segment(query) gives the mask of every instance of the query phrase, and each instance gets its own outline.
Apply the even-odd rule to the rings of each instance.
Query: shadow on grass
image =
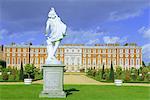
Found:
[[[81,91],[74,88],[70,88],[72,89],[63,90],[66,92],[66,96],[70,95],[74,92],[76,92]]]

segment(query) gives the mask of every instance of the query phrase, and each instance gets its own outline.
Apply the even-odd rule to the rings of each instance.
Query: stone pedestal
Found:
[[[43,78],[44,82],[43,86],[43,90],[40,94],[39,97],[43,97],[54,98],[65,98],[66,96],[66,94],[63,90],[63,76],[64,78],[63,72],[64,74],[63,70],[65,66],[66,65],[60,64],[46,64],[42,66],[43,70]]]

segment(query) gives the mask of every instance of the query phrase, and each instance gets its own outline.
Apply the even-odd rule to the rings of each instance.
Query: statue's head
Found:
[[[48,14],[48,17],[52,19],[56,19],[54,18],[58,17],[56,13],[54,8],[51,8]]]

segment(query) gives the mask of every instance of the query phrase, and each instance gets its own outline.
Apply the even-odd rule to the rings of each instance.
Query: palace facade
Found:
[[[84,69],[85,70],[88,68],[96,68],[94,69],[100,68],[104,65],[108,68],[109,68],[111,63],[115,66],[114,67],[120,66],[124,69],[128,69],[132,67],[139,68],[141,65],[142,67],[142,48],[134,44],[129,44],[125,46],[121,46],[118,44],[106,44],[102,45],[100,44],[96,44],[93,46],[86,46],[82,44],[67,44],[60,46],[56,54],[57,59],[61,61],[66,65],[65,69],[69,72],[79,72],[79,71]],[[1,58],[2,59],[6,61],[7,66],[14,66],[18,68],[19,69],[22,61],[23,64],[29,64],[27,63],[33,64],[37,67],[41,68],[41,65],[44,64],[47,57],[47,53],[46,46],[42,45],[38,46],[39,45],[18,45],[12,44],[14,45],[7,45],[1,46],[0,56]]]

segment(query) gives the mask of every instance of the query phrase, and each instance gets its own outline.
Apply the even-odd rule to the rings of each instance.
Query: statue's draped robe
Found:
[[[52,42],[58,41],[62,39],[66,34],[66,25],[61,21],[59,17],[54,18],[56,19],[49,19],[47,20],[47,24],[50,24],[51,33],[49,37]]]
[[[46,64],[56,64],[61,63],[56,59],[55,54],[60,42],[66,34],[66,26],[56,14],[54,18],[48,18],[46,25],[47,23],[46,32],[47,33],[49,33],[51,31],[50,35],[48,36],[47,43],[48,44],[47,47],[48,56],[46,60]]]

